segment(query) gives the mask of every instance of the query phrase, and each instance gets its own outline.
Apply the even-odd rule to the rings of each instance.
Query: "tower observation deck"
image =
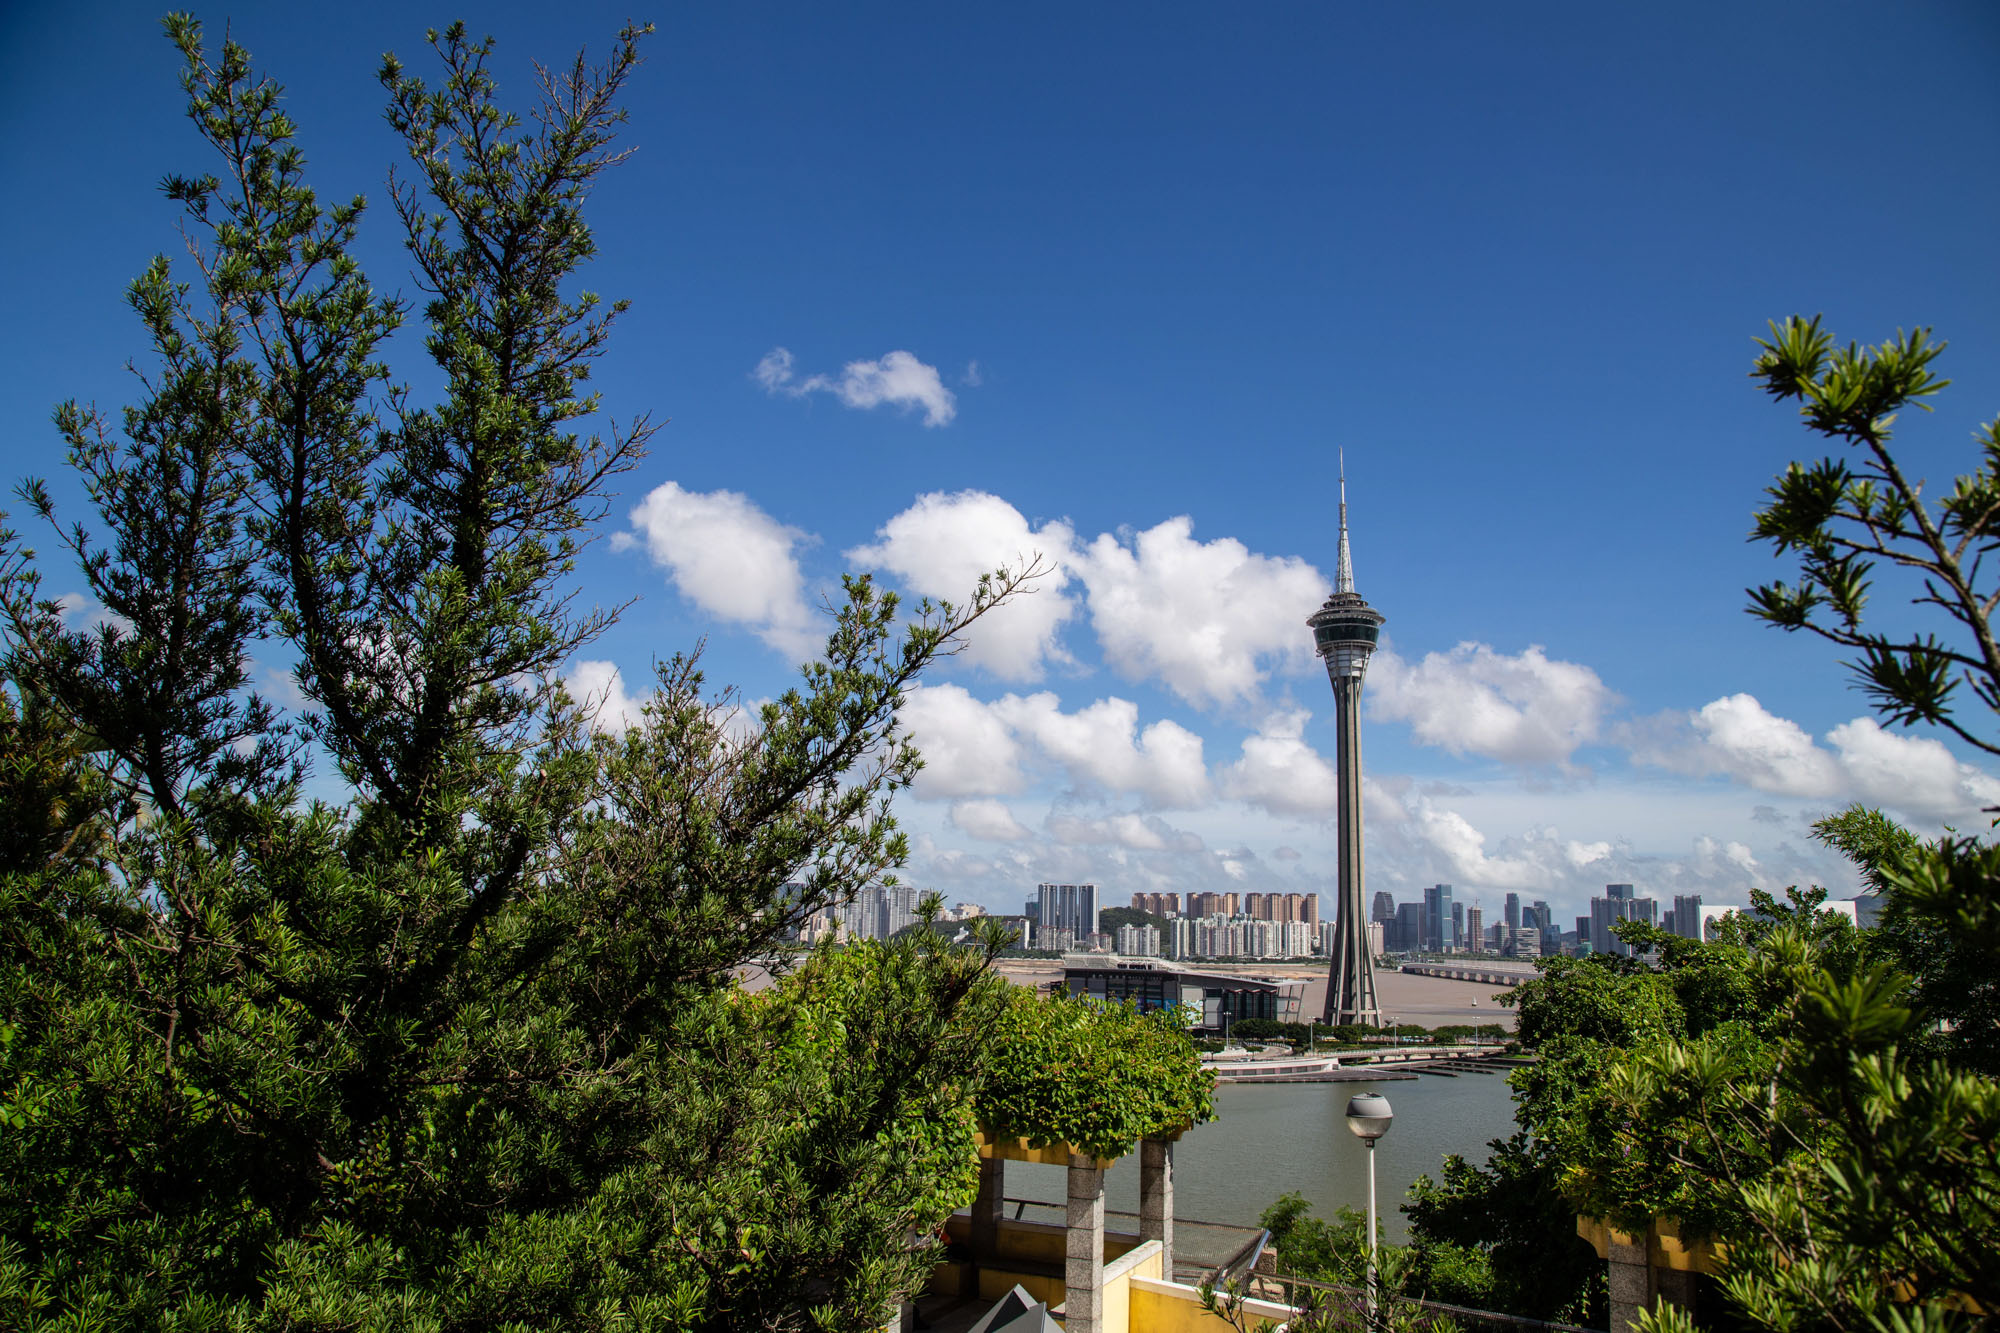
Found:
[[[1335,591],[1307,622],[1314,634],[1315,652],[1325,663],[1335,696],[1337,796],[1337,884],[1334,941],[1331,949],[1329,982],[1322,1022],[1381,1026],[1381,1017],[1365,911],[1360,730],[1360,698],[1367,667],[1386,617],[1355,592],[1347,524],[1343,466],[1340,487],[1338,560]]]

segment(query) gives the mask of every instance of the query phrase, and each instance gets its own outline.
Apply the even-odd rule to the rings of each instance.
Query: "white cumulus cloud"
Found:
[[[1888,732],[1872,719],[1858,718],[1829,730],[1824,739],[1831,744],[1855,792],[1866,802],[1942,817],[1964,816],[2000,802],[2000,780],[1956,758],[1939,739]]]
[[[966,659],[1008,681],[1038,681],[1049,663],[1073,664],[1060,639],[1082,600],[1106,661],[1129,679],[1158,681],[1187,702],[1205,707],[1253,704],[1271,671],[1301,667],[1312,661],[1304,619],[1326,594],[1325,579],[1303,559],[1257,554],[1234,538],[1197,541],[1189,516],[1171,518],[1140,532],[1103,533],[1085,545],[1068,523],[1056,519],[1034,527],[1010,502],[977,490],[925,494],[879,529],[876,541],[847,551],[849,560],[893,573],[911,590],[930,597],[963,598],[982,573],[1038,555],[1053,567],[1029,595],[1016,598],[973,627]]]
[[[1202,852],[1205,844],[1197,834],[1175,828],[1159,818],[1130,812],[1120,812],[1093,819],[1062,813],[1052,814],[1047,822],[1048,831],[1058,842],[1069,845],[1109,844],[1141,852],[1169,851],[1186,855]]]
[[[962,660],[1010,681],[1039,681],[1047,661],[1069,661],[1057,638],[1061,627],[1074,613],[1075,603],[1066,590],[1071,578],[1064,564],[1070,559],[1075,537],[1066,523],[1049,522],[1037,529],[1010,503],[987,492],[926,493],[878,529],[876,542],[846,551],[846,558],[860,565],[890,571],[909,589],[922,596],[961,602],[971,594],[980,576],[1004,565],[1018,570],[1037,554],[1052,568],[1035,585],[987,614],[969,630]]]
[[[2000,801],[2000,780],[1958,758],[1938,739],[1886,731],[1870,718],[1858,718],[1828,730],[1821,744],[1794,721],[1771,713],[1752,695],[1741,693],[1717,699],[1688,714],[1654,719],[1634,732],[1633,761],[1693,776],[1723,776],[1754,789],[1780,795],[1832,802],[1858,801],[1883,806],[1912,817],[1936,819],[1964,818]]]
[[[779,346],[762,358],[751,375],[768,393],[799,397],[821,392],[830,393],[847,406],[863,410],[886,404],[908,410],[922,407],[927,428],[947,425],[956,416],[955,396],[944,385],[937,369],[904,350],[890,351],[879,359],[849,361],[837,377],[819,373],[799,380],[795,374],[793,353]]]
[[[925,760],[911,790],[919,798],[987,797],[1017,792],[1026,785],[1020,766],[1020,747],[1004,722],[985,704],[955,684],[916,687],[907,694],[899,717]]]
[[[807,534],[777,522],[744,495],[733,491],[691,492],[670,481],[655,488],[630,514],[632,531],[615,534],[614,550],[642,544],[684,597],[712,616],[750,629],[771,646],[796,658],[815,656],[821,647],[794,548],[809,539]]]
[[[573,664],[564,681],[567,691],[581,706],[597,730],[609,733],[620,733],[641,723],[643,700],[628,693],[619,668],[612,662],[604,660],[580,660]]]
[[[1408,723],[1416,739],[1460,755],[1471,754],[1524,765],[1567,764],[1578,748],[1599,740],[1607,714],[1618,698],[1589,667],[1549,658],[1539,645],[1515,655],[1501,654],[1485,644],[1466,642],[1445,653],[1429,653],[1413,664],[1387,649],[1375,654],[1366,692],[1371,717]]]
[[[1506,841],[1502,851],[1488,851],[1488,837],[1463,814],[1419,796],[1399,834],[1426,853],[1416,858],[1429,873],[1466,891],[1462,896],[1471,897],[1478,890],[1510,890],[1557,896],[1564,887],[1585,883],[1590,867],[1602,867],[1613,860],[1613,847],[1607,842],[1587,843],[1561,837],[1554,828],[1531,828]]]
[[[950,823],[969,836],[987,841],[1010,842],[1032,838],[1031,832],[1017,820],[1010,809],[1001,801],[990,799],[970,799],[954,803],[950,811]]]
[[[125,634],[133,633],[133,624],[127,618],[109,611],[97,600],[81,592],[71,591],[59,595],[54,601],[65,627],[75,631],[94,634],[106,626],[110,626]]]
[[[1158,808],[1192,808],[1207,804],[1210,793],[1201,737],[1170,720],[1159,720],[1140,730],[1137,704],[1117,697],[1102,699],[1073,712],[1064,713],[1056,694],[1042,692],[1025,697],[1009,694],[989,706],[994,716],[1067,770],[1073,780],[1140,795]]]
[[[1137,704],[1112,697],[1066,713],[1054,693],[1042,692],[1024,697],[1010,693],[987,703],[953,683],[912,689],[900,715],[927,763],[912,789],[920,799],[1007,795],[1027,787],[1029,759],[1053,763],[1075,785],[1116,794],[1136,794],[1152,809],[1188,809],[1208,806],[1212,795],[1200,737],[1172,720],[1162,719],[1140,728]]]
[[[1091,620],[1108,661],[1129,677],[1157,679],[1182,698],[1198,706],[1253,702],[1271,663],[1306,660],[1310,643],[1303,621],[1326,595],[1327,582],[1314,567],[1299,558],[1258,555],[1234,538],[1196,541],[1191,518],[1181,515],[1123,540],[1103,533],[1077,555],[1076,567],[1087,588]]]
[[[1264,721],[1257,734],[1243,739],[1240,758],[1219,775],[1224,795],[1276,814],[1328,818],[1337,811],[1338,783],[1335,767],[1304,739],[1304,728],[1311,715],[1303,710],[1274,713]]]

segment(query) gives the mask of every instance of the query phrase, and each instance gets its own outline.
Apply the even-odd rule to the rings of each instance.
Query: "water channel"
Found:
[[[1366,1090],[1387,1096],[1396,1114],[1392,1128],[1376,1149],[1377,1185],[1385,1239],[1403,1240],[1407,1223],[1398,1209],[1410,1185],[1422,1174],[1437,1179],[1443,1158],[1453,1152],[1483,1164],[1489,1140],[1506,1137],[1513,1131],[1511,1093],[1504,1075],[1465,1073],[1452,1077],[1421,1075],[1412,1081],[1222,1085],[1215,1090],[1219,1118],[1188,1133],[1176,1149],[1176,1217],[1253,1227],[1266,1206],[1288,1190],[1304,1194],[1322,1217],[1343,1206],[1365,1209],[1367,1193],[1367,1148],[1344,1125],[1348,1097]],[[1009,1162],[1006,1189],[1010,1197],[1040,1200],[1059,1207],[1065,1191],[1065,1171],[1058,1167]],[[1139,1174],[1136,1152],[1106,1173],[1107,1209],[1136,1212]]]

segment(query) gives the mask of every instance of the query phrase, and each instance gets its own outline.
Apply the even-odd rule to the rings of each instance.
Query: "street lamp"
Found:
[[[1363,1093],[1351,1097],[1346,1113],[1346,1123],[1351,1132],[1364,1140],[1368,1148],[1368,1256],[1366,1292],[1368,1325],[1371,1330],[1377,1327],[1377,1213],[1374,1153],[1376,1141],[1388,1132],[1393,1118],[1392,1108],[1386,1098],[1377,1093]]]

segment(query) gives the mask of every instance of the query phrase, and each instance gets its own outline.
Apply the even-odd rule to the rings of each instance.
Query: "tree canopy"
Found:
[[[1486,1253],[1490,1303],[1525,1314],[1586,1310],[1603,1269],[1573,1238],[1577,1212],[1641,1233],[1657,1218],[1718,1246],[1724,1274],[1701,1323],[1852,1330],[1939,1328],[2000,1306],[2000,1147],[2000,850],[1988,836],[1922,839],[1878,810],[1855,806],[1818,820],[1815,836],[1847,856],[1883,906],[1880,926],[1861,930],[1822,908],[1824,890],[1752,891],[1752,914],[1726,917],[1714,938],[1695,942],[1637,922],[1616,928],[1636,957],[1545,958],[1513,995],[1520,1042],[1539,1059],[1515,1075],[1517,1134],[1496,1142],[1486,1167],[1448,1159],[1439,1182],[1420,1181],[1408,1206],[1415,1249],[1470,1245]],[[1750,612],[1783,629],[1813,632],[1854,653],[1847,664],[1888,724],[1941,727],[1977,749],[1999,753],[2000,665],[1987,624],[1997,596],[1984,565],[2000,496],[2000,445],[1991,422],[1977,431],[1978,468],[1929,499],[1890,448],[1896,413],[1944,388],[1934,369],[1943,346],[1922,329],[1871,348],[1837,347],[1816,318],[1776,324],[1752,368],[1757,383],[1845,453],[1788,467],[1770,490],[1751,535],[1799,564],[1799,579],[1750,590]],[[1902,588],[1946,633],[1875,630],[1866,614],[1878,578]],[[1685,1316],[1665,1308],[1647,1316],[1655,1330],[1688,1328]]]
[[[40,481],[21,485],[103,615],[78,629],[52,592],[69,576],[8,531],[0,544],[0,756],[0,1323],[28,1329],[868,1328],[927,1272],[939,1223],[973,1193],[980,1096],[1022,1125],[1103,1146],[1209,1109],[1193,1050],[1173,1029],[1017,996],[989,970],[999,933],[956,948],[926,931],[886,944],[794,955],[787,941],[803,920],[894,874],[907,849],[889,804],[922,763],[898,720],[910,684],[1033,571],[997,571],[960,604],[907,607],[863,577],[851,580],[797,686],[752,711],[706,681],[695,653],[667,657],[636,726],[603,731],[562,686],[562,669],[619,611],[580,603],[572,564],[654,427],[604,424],[586,383],[622,308],[576,286],[595,249],[584,205],[621,154],[614,137],[645,32],[626,28],[605,64],[548,68],[527,114],[501,105],[488,44],[455,27],[431,35],[433,78],[385,59],[380,80],[408,159],[388,191],[422,294],[416,306],[376,289],[352,253],[366,203],[319,201],[277,84],[175,15],[189,118],[216,165],[165,181],[184,211],[191,261],[154,260],[127,294],[151,347],[135,403],[115,419],[73,403],[55,413],[91,513],[64,515]],[[1032,1105],[994,1073],[995,1033],[1074,1035],[1099,1053]],[[396,387],[386,356],[405,322],[417,322],[441,390],[433,402]],[[1092,1117],[1075,1080],[1160,1090],[1138,1117]],[[289,667],[306,706],[284,711],[250,688],[253,658]],[[1102,1057],[1121,1032],[1144,1046],[1141,1071]],[[737,980],[752,963],[777,977],[753,994]]]
[[[1522,1039],[1542,1060],[1517,1080],[1523,1138],[1513,1148],[1571,1206],[1637,1232],[1659,1217],[1718,1244],[1729,1310],[1714,1313],[1772,1328],[1899,1329],[1947,1326],[1970,1311],[2000,1309],[2000,1147],[2000,845],[1969,835],[1923,840],[1878,811],[1855,806],[1819,820],[1815,835],[1850,858],[1884,904],[1880,927],[1860,930],[1819,909],[1824,892],[1791,890],[1788,903],[1753,892],[1753,916],[1728,918],[1718,938],[1698,943],[1628,922],[1619,934],[1650,960],[1545,960],[1539,978],[1518,990]],[[1890,445],[1898,411],[1927,404],[1945,385],[1933,368],[1944,347],[1921,329],[1871,348],[1837,347],[1816,318],[1775,324],[1753,367],[1754,380],[1845,453],[1787,467],[1757,514],[1752,536],[1799,563],[1799,580],[1750,590],[1751,613],[1785,630],[1809,630],[1854,653],[1847,663],[1877,712],[1892,725],[1941,727],[1968,745],[1999,754],[2000,664],[1988,622],[1997,595],[1983,566],[2000,501],[2000,441],[1991,422],[1976,432],[1979,467],[1933,498],[1904,469]],[[1888,573],[1945,632],[1873,629],[1866,613],[1876,580]],[[1685,1326],[1684,1316],[1656,1311],[1659,1328]]]

